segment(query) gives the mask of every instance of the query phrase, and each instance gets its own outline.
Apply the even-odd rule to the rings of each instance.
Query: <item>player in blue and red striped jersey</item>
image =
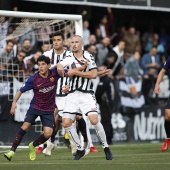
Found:
[[[39,57],[37,61],[38,65],[38,70],[40,70],[27,80],[24,86],[20,88],[20,89],[16,94],[14,98],[10,112],[13,116],[17,105],[16,104],[22,94],[23,93],[27,91],[32,89],[34,93],[33,99],[31,100],[29,109],[28,110],[23,124],[19,130],[16,134],[15,139],[13,142],[11,149],[9,152],[4,154],[4,157],[11,161],[12,158],[15,154],[15,152],[23,137],[29,129],[32,123],[34,123],[36,119],[39,115],[42,122],[43,128],[44,133],[41,135],[34,141],[29,144],[30,153],[29,154],[30,160],[35,160],[36,156],[35,147],[43,143],[48,140],[51,136],[53,131],[54,121],[54,110],[56,105],[55,104],[56,88],[57,82],[60,77],[57,72],[57,68],[49,70],[50,66],[50,58],[43,55]],[[82,66],[82,70],[83,68],[87,66]]]
[[[167,150],[170,146],[170,98],[169,96],[165,109],[165,111],[164,126],[166,134],[166,138],[164,143],[162,147],[161,146],[161,151],[163,152]],[[159,73],[157,79],[156,83],[155,84],[154,93],[158,95],[159,95],[160,91],[160,86],[159,86],[160,84],[163,80],[163,78],[167,71],[168,72],[170,68],[170,58],[169,56],[165,63],[163,67]]]

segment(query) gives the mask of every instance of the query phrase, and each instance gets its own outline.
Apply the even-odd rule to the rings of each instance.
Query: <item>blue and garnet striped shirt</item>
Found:
[[[20,90],[22,93],[27,91],[33,89],[34,95],[30,103],[30,107],[38,110],[45,111],[49,112],[54,111],[55,107],[55,103],[56,89],[57,82],[60,77],[56,69],[51,69],[53,70],[49,70],[49,73],[47,78],[44,78],[40,76],[38,72],[36,73],[27,80],[24,86],[20,88]]]

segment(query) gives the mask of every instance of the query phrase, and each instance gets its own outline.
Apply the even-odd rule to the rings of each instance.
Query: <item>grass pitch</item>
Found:
[[[72,160],[72,156],[68,148],[58,148],[51,153],[53,154],[49,157],[45,157],[43,154],[37,155],[36,161],[30,161],[28,156],[29,150],[27,149],[18,149],[15,155],[11,161],[6,160],[3,155],[9,149],[0,149],[0,170],[169,170],[170,160],[170,150],[163,153],[160,150],[162,143],[156,144],[131,144],[111,145],[110,147],[114,155],[114,159],[110,161],[106,160],[105,157],[104,152],[100,145],[95,147],[100,151],[97,153],[91,153],[80,160]]]

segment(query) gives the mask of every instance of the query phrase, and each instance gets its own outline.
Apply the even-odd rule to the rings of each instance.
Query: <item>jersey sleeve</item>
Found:
[[[62,77],[58,74],[57,69],[51,69],[51,71],[55,74],[58,79]]]
[[[89,67],[88,65],[89,69],[89,70],[96,69],[97,69],[97,65],[96,65],[94,57],[90,54],[90,57],[88,58],[89,62]]]
[[[20,88],[20,91],[23,93],[29,90],[33,89],[33,81],[34,77],[33,76],[29,78],[28,79],[24,85]]]
[[[68,69],[70,69],[73,62],[73,57],[71,56],[67,56],[63,59],[64,60],[59,63],[65,68]]]
[[[170,67],[170,57],[168,57],[168,58],[164,64],[163,69],[166,69],[164,70],[168,71]]]
[[[47,51],[43,53],[43,55],[50,58],[51,60],[51,51]]]

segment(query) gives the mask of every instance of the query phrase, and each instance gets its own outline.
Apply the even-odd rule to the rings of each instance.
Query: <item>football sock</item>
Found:
[[[88,127],[89,126],[86,126],[86,130],[88,139],[88,144],[89,142],[90,147],[93,147],[93,145],[91,137],[90,131]]]
[[[33,146],[35,147],[39,145],[44,143],[44,142],[48,140],[48,138],[45,138],[44,134],[43,134],[39,136],[38,139],[33,142]]]
[[[25,135],[26,131],[24,131],[21,127],[20,130],[16,133],[15,140],[14,140],[12,145],[11,150],[15,152],[18,146],[22,140],[23,136]]]
[[[103,127],[101,123],[102,122],[98,122],[95,126],[94,124],[94,127],[99,138],[102,144],[102,146],[103,148],[108,147],[107,140],[106,139],[106,135]]]
[[[164,125],[167,138],[170,138],[170,121],[165,120],[165,121]]]
[[[70,139],[71,137],[71,139],[75,144],[76,145],[78,150],[84,150],[83,146],[82,146],[78,135],[74,127],[71,125],[70,127],[66,128],[65,129],[66,133],[67,132],[69,136]]]
[[[55,137],[57,133],[55,130],[55,126],[54,125],[53,132],[51,138],[51,142],[54,143],[55,139]]]
[[[45,149],[47,146],[47,140],[43,145],[43,149]]]
[[[86,129],[86,123],[84,119],[82,118],[78,120],[77,119],[78,125],[78,127],[84,139],[84,142],[87,142],[87,137],[88,139]]]

